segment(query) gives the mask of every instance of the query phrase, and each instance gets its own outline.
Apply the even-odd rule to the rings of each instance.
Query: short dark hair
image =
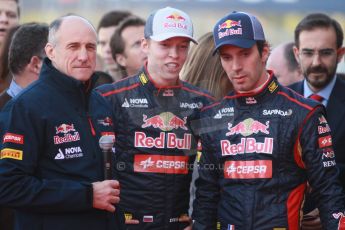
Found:
[[[30,61],[33,56],[37,56],[41,58],[45,56],[44,48],[47,42],[48,38],[48,25],[43,23],[27,23],[21,25],[18,30],[14,34],[10,45],[9,54],[9,67],[10,71],[14,74],[20,73]]]
[[[262,56],[263,50],[265,46],[268,46],[269,48],[269,45],[267,41],[263,41],[259,40],[257,41],[256,42],[256,43],[258,50],[260,56]]]
[[[124,51],[125,46],[125,42],[122,38],[122,33],[127,27],[131,27],[145,26],[145,20],[141,19],[140,17],[134,16],[129,16],[120,23],[116,29],[110,40],[110,46],[113,58],[116,60],[116,54],[122,54]]]
[[[113,10],[115,11],[111,11],[103,15],[103,16],[101,19],[97,28],[97,33],[100,29],[101,28],[105,27],[117,26],[122,20],[131,15],[132,14],[128,11],[117,11]]]
[[[112,77],[112,76],[107,73],[103,71],[95,71],[93,76],[95,80],[95,82],[93,86],[93,88],[95,88],[101,85],[105,84],[109,84],[114,82],[113,78]]]
[[[308,15],[301,20],[295,29],[294,35],[295,43],[296,47],[299,47],[299,36],[302,31],[308,31],[312,30],[316,28],[326,28],[333,27],[335,31],[336,35],[337,43],[337,48],[341,47],[343,43],[343,37],[344,39],[343,31],[340,25],[337,21],[322,13],[314,13]]]
[[[293,42],[288,42],[283,48],[283,53],[285,60],[286,58],[287,63],[288,67],[287,65],[289,71],[294,71],[299,68],[299,65],[295,57],[293,50],[294,44]]]

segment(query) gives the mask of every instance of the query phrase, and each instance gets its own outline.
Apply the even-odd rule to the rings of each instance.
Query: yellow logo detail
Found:
[[[197,161],[199,164],[200,160],[202,153],[201,151],[197,151]]]
[[[18,160],[22,160],[23,156],[23,151],[15,149],[8,148],[4,148],[6,149],[1,150],[0,159],[8,158]]]
[[[133,217],[132,214],[128,213],[123,214],[125,215],[125,220],[132,220]]]
[[[145,85],[148,81],[148,80],[147,76],[143,73],[141,73],[139,77],[140,80],[143,85]]]
[[[276,82],[272,81],[268,87],[269,91],[272,93],[277,89],[278,85],[277,86]]]

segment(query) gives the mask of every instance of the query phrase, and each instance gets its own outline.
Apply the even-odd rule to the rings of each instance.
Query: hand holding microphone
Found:
[[[112,153],[112,148],[114,144],[114,137],[106,135],[101,137],[99,141],[99,145],[102,150],[104,161],[104,176],[105,180],[100,182],[96,182],[92,183],[93,189],[93,207],[99,209],[106,210],[111,212],[115,212],[115,208],[114,204],[117,204],[120,200],[120,183],[116,180],[112,180],[112,174],[113,166],[112,157],[113,151]]]

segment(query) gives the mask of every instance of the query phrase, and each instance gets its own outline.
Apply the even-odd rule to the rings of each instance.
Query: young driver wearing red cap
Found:
[[[188,216],[189,200],[189,191],[192,173],[192,166],[195,159],[198,138],[194,126],[199,118],[201,108],[214,99],[209,94],[185,82],[179,80],[179,73],[187,57],[190,41],[195,42],[193,35],[193,27],[190,17],[182,11],[168,7],[159,10],[150,15],[146,22],[144,34],[141,45],[143,50],[147,55],[147,62],[138,74],[111,85],[102,86],[99,90],[103,96],[111,101],[116,119],[114,123],[116,136],[116,154],[119,161],[117,166],[121,188],[121,198],[120,205],[124,212],[128,224],[128,229],[169,229],[167,230],[191,229],[191,224]]]

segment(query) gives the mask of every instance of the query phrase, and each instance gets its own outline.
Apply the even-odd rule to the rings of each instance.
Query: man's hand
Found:
[[[106,210],[110,212],[114,212],[116,207],[112,204],[116,204],[119,203],[120,199],[119,195],[120,193],[120,186],[118,181],[114,180],[104,180],[106,181],[92,183],[93,189],[93,207],[97,209]]]
[[[130,225],[135,225],[139,224],[139,220],[133,219],[129,219],[131,220],[125,220],[125,224]]]
[[[190,225],[183,229],[186,230],[192,230],[192,220],[189,216],[185,215],[184,215],[179,218],[179,222],[188,222]]]

